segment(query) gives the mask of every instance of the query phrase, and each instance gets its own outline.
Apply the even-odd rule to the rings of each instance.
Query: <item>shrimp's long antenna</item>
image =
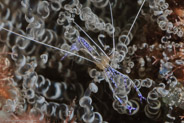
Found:
[[[112,37],[113,35],[113,49],[112,54],[114,59],[115,47],[115,36],[114,38],[115,29],[114,25],[113,16],[112,9],[110,1],[109,0],[109,5],[110,9],[111,19],[112,25],[114,29],[113,33]]]
[[[128,39],[128,37],[133,28],[138,17],[143,7],[146,0],[144,0],[135,18],[132,24],[126,37],[125,43]]]
[[[78,57],[86,60],[90,62],[95,63],[95,62],[89,59],[84,57],[71,52],[58,48],[48,44],[46,44],[42,42],[40,42],[36,40],[25,36],[15,32],[7,29],[3,27],[0,28],[2,29],[13,34],[21,37],[29,40],[38,44],[44,45],[44,46],[55,49],[56,50],[57,50],[70,54]]]
[[[97,44],[96,43],[83,29],[74,21],[73,22],[86,36],[99,48],[99,50],[107,57],[110,61],[110,59],[105,52],[101,49],[99,45]]]

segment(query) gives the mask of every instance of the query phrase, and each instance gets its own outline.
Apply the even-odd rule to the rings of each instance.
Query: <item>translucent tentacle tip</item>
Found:
[[[128,111],[129,109],[129,114],[131,114],[132,110],[136,110],[137,109],[128,105],[127,106]]]

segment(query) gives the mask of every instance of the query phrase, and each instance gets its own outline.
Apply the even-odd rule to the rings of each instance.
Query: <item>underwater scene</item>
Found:
[[[184,0],[0,0],[0,123],[184,123]]]

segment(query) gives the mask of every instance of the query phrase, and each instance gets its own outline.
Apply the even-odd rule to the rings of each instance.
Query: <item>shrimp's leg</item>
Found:
[[[122,77],[130,80],[133,86],[138,94],[138,97],[140,98],[141,104],[143,99],[146,100],[146,98],[142,96],[142,94],[134,83],[129,77],[114,69],[110,67],[108,68],[112,70],[110,71],[113,71],[113,73],[118,75],[122,76]],[[124,81],[125,85],[126,87],[126,81]]]
[[[113,88],[108,77],[108,74],[107,76],[105,72],[106,79],[107,78],[108,79],[108,83],[110,87],[110,88],[112,91],[117,100],[121,103],[120,104],[125,106],[127,110],[128,108],[129,112],[130,113],[133,111],[131,110],[136,110],[136,108],[129,106],[131,105],[125,104],[124,105],[123,100],[118,97]]]
[[[80,48],[78,47],[76,43],[73,43],[70,49],[71,53],[73,51],[79,51]],[[61,58],[61,60],[65,60],[63,59],[68,56],[68,53],[64,53],[66,54]]]
[[[96,54],[96,55],[100,56],[98,52],[83,38],[82,37],[78,37],[78,42],[84,47],[91,53],[94,51]]]
[[[113,78],[113,74],[110,70],[109,72],[107,68],[105,71],[106,72],[108,76],[107,77],[112,81],[116,88],[117,88],[117,85]],[[111,74],[111,75],[110,76],[110,74]]]
[[[87,33],[74,21],[72,22],[86,35],[93,43],[106,57],[110,60],[110,58],[108,56],[100,47]]]

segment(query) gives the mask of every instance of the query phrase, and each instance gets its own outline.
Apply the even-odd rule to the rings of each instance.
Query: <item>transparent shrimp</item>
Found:
[[[115,86],[116,89],[117,87],[117,86],[116,82],[114,78],[119,75],[120,76],[124,78],[129,79],[131,80],[132,85],[135,89],[138,94],[138,98],[139,96],[141,103],[143,98],[144,99],[146,98],[144,97],[143,97],[141,93],[132,80],[127,76],[116,70],[112,68],[111,64],[110,66],[111,59],[115,58],[114,57],[115,49],[115,42],[114,31],[113,34],[113,44],[112,55],[110,57],[101,49],[99,45],[95,43],[95,41],[80,27],[74,20],[73,22],[94,44],[95,45],[97,46],[100,51],[105,55],[99,57],[100,61],[99,60],[95,62],[96,66],[101,70],[103,71],[105,75],[109,82],[109,85],[111,89],[114,94],[114,95],[121,104],[123,104],[122,100],[119,98],[115,92],[113,87],[111,83],[110,84],[110,80]],[[145,0],[142,3],[142,4],[133,22],[132,26],[131,26],[127,35],[127,37],[128,37],[132,29],[133,28],[136,21],[145,2]],[[111,15],[111,19],[113,27],[114,27],[113,23],[113,19],[112,10],[110,2],[109,3]],[[127,104],[126,107],[129,111],[130,112],[132,111],[130,110],[135,110],[135,108],[133,108]],[[85,48],[89,51],[90,52],[89,48]],[[127,41],[127,38],[126,39]],[[94,57],[95,59],[95,56]],[[126,82],[125,83],[126,85]]]
[[[112,56],[108,56],[102,49],[87,33],[74,21],[72,22],[90,39],[97,48],[101,51],[103,55],[101,57],[99,54],[88,42],[81,37],[78,37],[78,41],[83,47],[85,51],[86,52],[94,59],[92,60],[91,60],[87,58],[66,50],[55,47],[51,45],[40,42],[30,37],[27,37],[25,36],[12,31],[5,28],[1,25],[0,30],[4,30],[11,33],[21,37],[29,40],[36,43],[43,45],[47,47],[52,48],[59,51],[76,56],[93,63],[101,70],[103,71],[108,81],[110,87],[113,93],[116,98],[122,105],[124,104],[122,100],[118,97],[114,90],[117,87],[115,79],[116,76],[121,76],[125,78],[129,79],[131,78],[127,78],[129,77],[116,70],[112,68],[110,64],[111,60],[112,59],[114,58],[115,46],[115,42],[114,31],[113,34],[113,45]],[[132,83],[132,84],[136,90],[142,102],[142,99],[145,99],[142,95],[139,90],[135,85],[133,81],[131,79]],[[128,36],[131,31],[136,20],[144,4],[145,0],[144,1],[141,6],[139,11],[131,27],[127,36]],[[135,110],[136,109],[130,106],[131,105],[126,104],[126,108],[131,112],[131,110]],[[113,24],[113,19],[112,10],[110,2],[109,3],[111,14],[112,26]],[[93,55],[92,51],[94,51],[96,55]],[[111,81],[115,86],[114,88],[112,84],[111,85]]]

